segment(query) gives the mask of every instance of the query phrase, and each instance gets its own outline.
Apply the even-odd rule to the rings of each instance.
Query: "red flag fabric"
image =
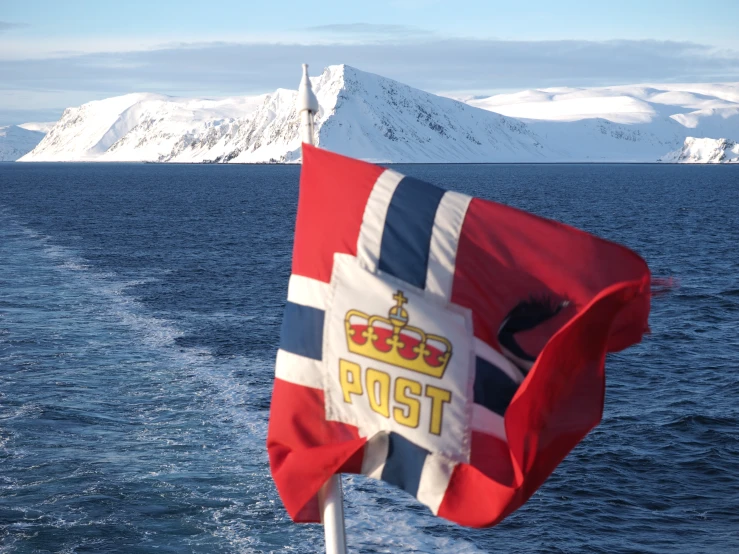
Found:
[[[463,525],[479,527],[494,525],[527,501],[569,452],[602,419],[606,354],[639,342],[646,329],[650,305],[650,275],[646,263],[631,250],[572,228],[510,207],[443,189],[380,167],[304,145],[292,269],[278,352],[267,442],[272,474],[288,513],[297,522],[320,522],[317,492],[333,473],[360,473],[389,482],[412,494],[435,514]]]

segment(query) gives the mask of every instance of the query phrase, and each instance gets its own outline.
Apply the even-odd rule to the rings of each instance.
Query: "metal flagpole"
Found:
[[[319,502],[322,513],[322,521],[324,526],[326,554],[347,554],[346,543],[341,475],[332,475],[324,485],[319,492]],[[302,64],[303,73],[298,93],[298,109],[300,120],[300,136],[303,143],[315,145],[314,124],[314,117],[318,112],[319,106],[308,76],[308,64]]]

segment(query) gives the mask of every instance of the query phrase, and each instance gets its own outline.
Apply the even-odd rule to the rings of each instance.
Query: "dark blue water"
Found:
[[[268,473],[265,439],[275,352],[289,271],[299,167],[274,166],[59,165],[0,164],[0,552],[312,552],[322,550],[322,527],[293,525],[285,514]],[[643,343],[610,358],[604,422],[569,456],[527,505],[495,529],[469,530],[436,519],[406,494],[362,477],[346,478],[349,543],[352,552],[720,552],[739,552],[739,167],[580,165],[399,166],[407,174],[554,218],[628,245],[647,259],[654,274],[679,278],[680,288],[654,301],[650,334]]]

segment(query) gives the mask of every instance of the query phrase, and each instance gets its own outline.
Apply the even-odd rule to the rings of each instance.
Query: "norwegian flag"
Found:
[[[390,170],[304,145],[292,268],[277,360],[267,444],[272,475],[289,515],[298,522],[320,522],[317,492],[333,473],[359,473],[387,481],[413,495],[437,515],[466,526],[492,526],[525,503],[568,453],[602,419],[606,354],[639,342],[646,329],[650,304],[650,275],[646,263],[632,251],[570,227],[502,205],[442,189]]]

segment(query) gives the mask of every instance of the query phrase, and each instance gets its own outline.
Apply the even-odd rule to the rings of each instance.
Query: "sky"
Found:
[[[722,2],[719,9],[705,9],[693,0],[620,0],[616,1],[528,0],[524,2],[486,0],[402,0],[344,1],[156,0],[0,0],[0,124],[57,120],[64,108],[93,100],[133,92],[153,92],[178,96],[215,97],[264,93],[280,88],[298,88],[301,62],[310,64],[313,75],[329,64],[346,63],[438,94],[481,95],[533,88],[675,82],[739,82],[739,1]]]

